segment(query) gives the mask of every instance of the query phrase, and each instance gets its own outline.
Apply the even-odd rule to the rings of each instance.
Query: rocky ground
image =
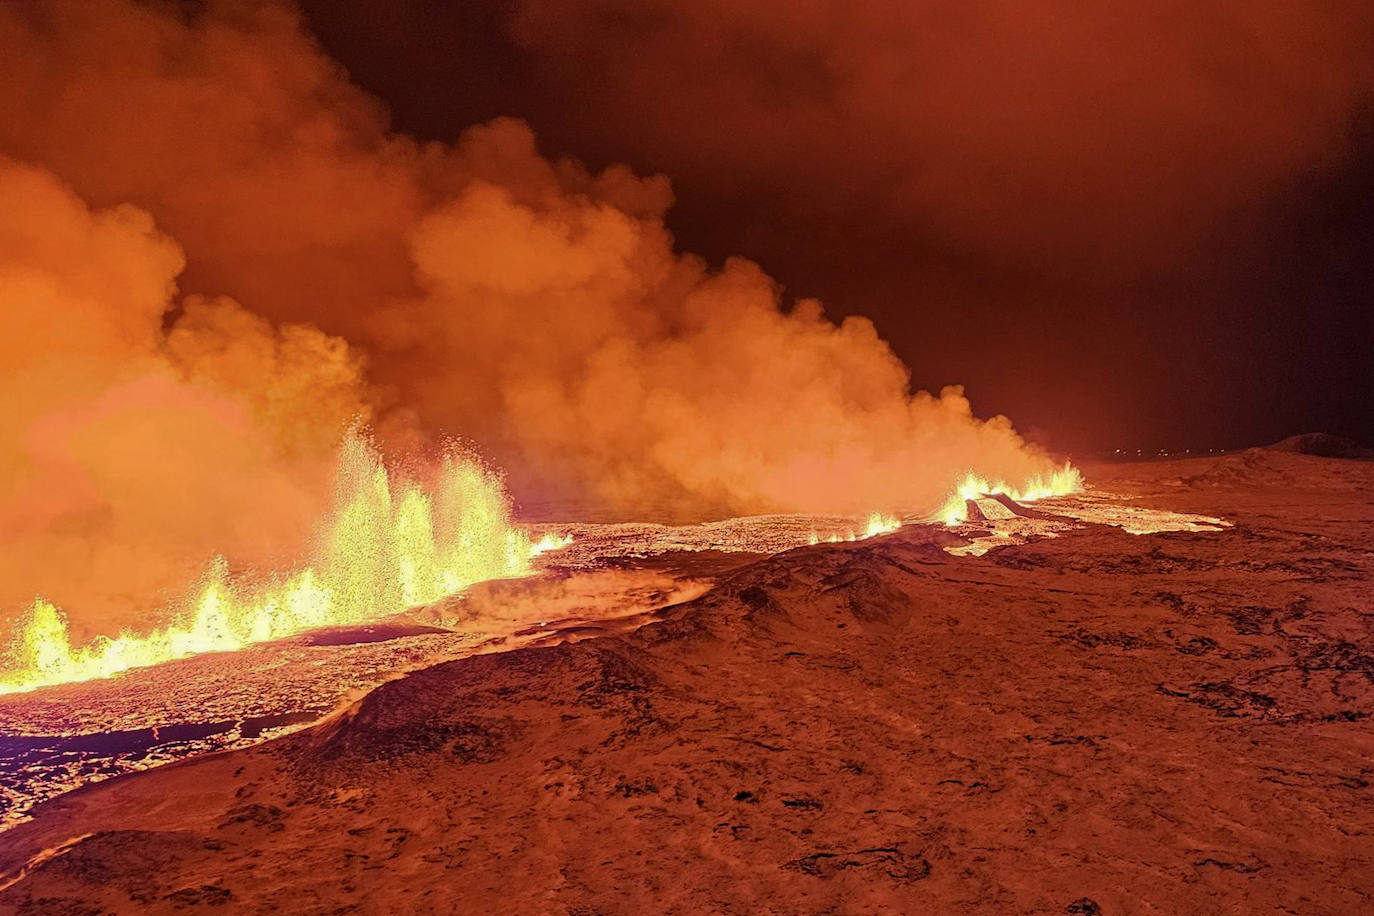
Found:
[[[976,555],[950,553],[985,533],[912,526],[877,540],[799,548],[726,572],[704,596],[660,610],[649,625],[596,638],[530,640],[524,648],[448,662],[384,684],[321,723],[272,742],[95,784],[40,806],[35,819],[0,835],[0,913],[82,913],[203,909],[324,913],[458,912],[591,914],[688,913],[1354,913],[1374,911],[1374,463],[1255,450],[1214,459],[1089,468],[1089,477],[1128,510],[1154,507],[1224,519],[1231,527],[1133,534],[1116,525],[1075,523]]]

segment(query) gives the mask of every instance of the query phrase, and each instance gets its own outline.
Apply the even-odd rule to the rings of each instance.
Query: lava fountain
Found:
[[[64,612],[40,596],[17,626],[0,679],[0,694],[62,683],[100,678],[198,653],[232,650],[321,627],[359,624],[449,596],[478,581],[529,575],[533,556],[566,543],[552,535],[537,542],[512,524],[509,498],[500,478],[477,461],[454,453],[445,454],[432,485],[393,477],[368,441],[356,433],[348,435],[341,449],[332,508],[319,527],[309,563],[293,571],[249,579],[232,577],[225,559],[216,559],[172,615],[168,626],[143,634],[126,631],[115,637],[100,636],[83,646],[73,646]]]
[[[1004,495],[1019,503],[1031,502],[1055,496],[1064,496],[1079,492],[1083,489],[1083,479],[1080,471],[1067,461],[1063,466],[1047,475],[1035,475],[1019,487],[1011,485],[1002,480],[992,481],[970,470],[950,495],[937,516],[947,526],[959,525],[968,520],[967,501],[984,496]]]

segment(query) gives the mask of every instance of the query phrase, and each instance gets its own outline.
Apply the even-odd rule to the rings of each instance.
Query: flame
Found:
[[[869,515],[866,523],[866,527],[863,533],[851,532],[845,535],[833,534],[823,540],[827,543],[833,543],[852,542],[866,539],[898,530],[902,524],[898,518],[875,512]],[[808,542],[812,547],[822,542],[822,538],[813,531],[810,535]]]
[[[559,535],[550,533],[545,535],[531,547],[531,556],[538,556],[546,553],[563,549],[573,543],[573,537],[569,535]]]
[[[994,483],[970,471],[951,494],[938,514],[939,520],[950,527],[967,521],[967,501],[981,496],[1005,495],[1019,503],[1031,502],[1050,497],[1072,494],[1083,490],[1083,479],[1079,470],[1067,461],[1062,468],[1055,470],[1048,478],[1038,474],[1031,478],[1019,489],[999,480]]]
[[[234,581],[223,558],[214,561],[170,625],[143,635],[126,632],[114,638],[99,636],[85,646],[73,647],[65,614],[53,604],[38,597],[16,631],[5,670],[0,670],[0,693],[23,691],[54,684],[108,677],[123,671],[199,653],[230,650],[324,626],[357,624],[444,598],[478,581],[529,575],[533,556],[569,545],[571,538],[548,535],[537,543],[511,524],[509,499],[498,476],[474,461],[449,455],[442,460],[436,485],[427,489],[412,481],[394,481],[368,441],[352,433],[343,444],[333,506],[316,540],[312,564],[292,574],[253,584]]]
[[[872,513],[867,520],[866,532],[861,540],[893,532],[901,527],[901,521],[895,517],[887,516],[880,513]]]

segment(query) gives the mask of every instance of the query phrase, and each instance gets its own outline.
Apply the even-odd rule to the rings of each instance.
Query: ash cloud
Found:
[[[445,436],[464,435],[510,470],[516,495],[584,494],[633,514],[652,504],[705,513],[933,508],[962,470],[1019,480],[1050,466],[1003,418],[977,420],[960,389],[911,394],[907,369],[864,317],[830,322],[816,301],[782,302],[778,285],[751,262],[733,258],[718,269],[676,249],[663,220],[673,200],[667,178],[543,158],[527,125],[507,118],[470,128],[451,143],[421,142],[390,130],[385,110],[317,47],[291,8],[268,2],[211,2],[193,7],[114,0],[46,0],[0,8],[0,180],[8,209],[0,258],[0,304],[8,324],[4,455],[0,457],[1,579],[7,612],[37,590],[105,626],[194,575],[212,551],[251,567],[299,546],[324,499],[333,445],[355,417],[369,417],[395,455],[420,452]]]

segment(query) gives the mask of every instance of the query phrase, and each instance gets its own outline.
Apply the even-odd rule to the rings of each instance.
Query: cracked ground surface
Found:
[[[95,785],[43,805],[35,819],[0,836],[0,912],[32,913],[275,909],[292,912],[702,913],[1353,913],[1374,910],[1374,464],[1255,451],[1216,459],[1090,469],[1090,479],[1141,495],[1141,505],[1227,518],[1230,529],[1137,534],[1093,524],[975,556],[951,556],[951,534],[919,527],[867,542],[799,548],[726,574],[715,589],[634,632],[451,661],[385,684],[319,725],[274,741]]]

